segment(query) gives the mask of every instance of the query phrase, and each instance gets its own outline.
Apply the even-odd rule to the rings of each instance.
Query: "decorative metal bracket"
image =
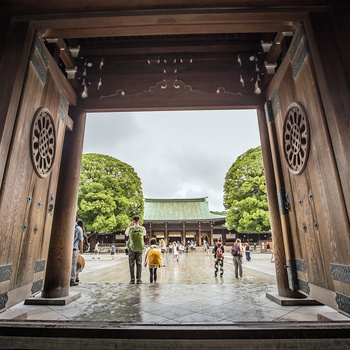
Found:
[[[282,215],[286,215],[287,213],[291,211],[291,207],[288,193],[283,189],[277,189],[277,196],[279,208],[279,210]]]
[[[275,118],[274,117],[273,109],[272,108],[272,104],[271,100],[269,100],[265,102],[264,107],[266,119],[268,123],[273,122]]]
[[[54,202],[55,198],[53,192],[50,196],[50,200],[48,208],[48,212],[51,216],[52,215],[54,207]]]

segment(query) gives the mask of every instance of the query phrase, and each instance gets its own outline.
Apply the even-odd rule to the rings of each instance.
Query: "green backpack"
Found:
[[[129,231],[129,243],[130,249],[134,252],[136,252],[143,251],[144,247],[144,233],[142,227],[131,227]]]

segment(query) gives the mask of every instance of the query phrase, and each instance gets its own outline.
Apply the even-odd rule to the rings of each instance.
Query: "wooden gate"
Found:
[[[6,305],[12,305],[42,290],[45,272],[56,194],[57,181],[59,172],[61,153],[68,116],[68,103],[59,80],[59,70],[56,64],[52,64],[52,58],[48,53],[39,36],[35,38],[23,88],[21,99],[11,139],[11,145],[6,165],[0,198],[0,215],[1,219],[0,232],[0,283],[0,310]]]
[[[302,25],[293,40],[289,53],[269,87],[268,92],[269,103],[268,122],[273,124],[274,135],[269,134],[276,137],[278,146],[274,156],[274,162],[281,164],[275,177],[282,179],[280,187],[277,192],[281,216],[287,224],[284,229],[284,246],[286,250],[289,285],[291,289],[296,289],[338,310],[350,313],[350,288],[346,267],[349,263],[350,237],[349,225],[344,197],[330,137],[307,39]]]

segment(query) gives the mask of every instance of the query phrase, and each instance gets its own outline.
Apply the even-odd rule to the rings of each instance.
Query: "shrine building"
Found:
[[[212,245],[216,239],[221,238],[224,242],[226,239],[227,228],[225,225],[225,219],[226,215],[223,213],[220,214],[209,210],[209,204],[206,196],[201,198],[181,199],[145,199],[144,226],[149,237],[156,236],[158,240],[163,238],[167,244],[175,241],[185,243],[189,241],[193,241],[198,245],[202,245],[204,240],[208,242]]]

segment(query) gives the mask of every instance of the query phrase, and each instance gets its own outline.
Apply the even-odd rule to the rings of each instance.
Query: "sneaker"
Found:
[[[137,284],[142,284],[142,281],[141,280],[137,280]]]
[[[136,281],[132,280],[131,279],[130,284],[135,284],[135,282]]]
[[[75,286],[79,285],[79,283],[75,281],[71,281],[70,284],[70,286]]]

